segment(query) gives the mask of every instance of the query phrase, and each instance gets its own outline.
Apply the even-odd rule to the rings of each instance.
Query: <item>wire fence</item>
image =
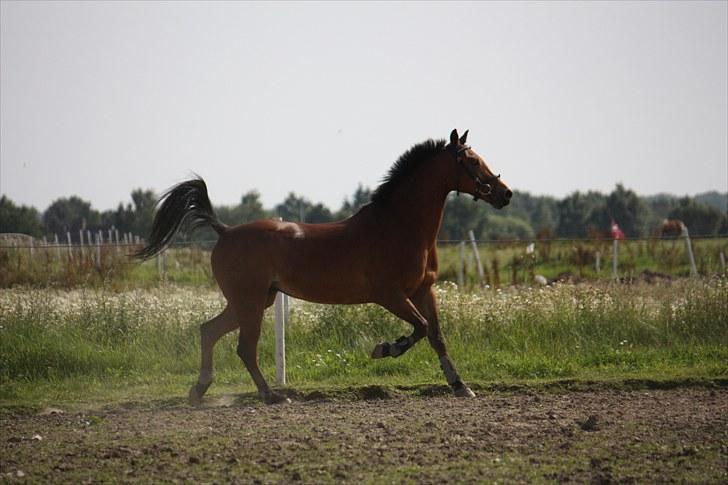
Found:
[[[463,287],[472,286],[499,287],[512,284],[547,284],[556,281],[572,281],[598,279],[623,281],[667,279],[725,274],[728,237],[679,235],[681,236],[613,239],[560,238],[521,240],[477,240],[471,232],[468,239],[437,241],[440,265],[440,279],[452,281]],[[51,284],[72,285],[113,280],[169,281],[173,282],[212,283],[210,252],[217,240],[193,241],[177,241],[151,260],[142,263],[130,256],[146,243],[143,239],[132,234],[116,235],[112,231],[84,234],[83,244],[60,240],[56,235],[52,241],[35,239],[22,235],[0,235],[0,288],[18,284]]]

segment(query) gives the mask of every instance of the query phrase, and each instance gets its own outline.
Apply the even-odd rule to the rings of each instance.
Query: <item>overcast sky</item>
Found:
[[[292,191],[335,208],[361,183],[374,188],[395,159],[411,145],[429,138],[446,138],[452,128],[470,129],[469,142],[513,188],[560,197],[577,190],[611,191],[618,181],[644,195],[665,192],[682,195],[728,188],[728,2],[502,3],[241,3],[2,2],[0,9],[0,190],[14,201],[44,209],[56,198],[77,194],[99,209],[113,208],[137,187],[160,191],[196,172],[205,177],[213,204],[236,204],[243,193],[256,188],[269,208]]]

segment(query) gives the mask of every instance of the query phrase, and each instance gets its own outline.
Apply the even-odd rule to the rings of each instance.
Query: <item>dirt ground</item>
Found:
[[[292,404],[266,407],[247,396],[212,396],[201,409],[192,409],[179,400],[113,407],[90,413],[65,412],[50,408],[35,414],[3,413],[0,428],[0,482],[84,483],[113,482],[288,483],[476,483],[508,482],[648,483],[663,482],[722,483],[728,482],[728,391],[725,387],[660,390],[595,390],[580,392],[480,391],[476,399],[457,399],[448,396],[390,392],[376,387],[361,390],[356,399],[329,396],[317,392],[295,395]]]

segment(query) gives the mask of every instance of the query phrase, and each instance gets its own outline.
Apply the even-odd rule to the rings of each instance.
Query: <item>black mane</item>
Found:
[[[379,186],[375,189],[371,196],[371,202],[378,202],[384,201],[389,198],[399,184],[411,174],[425,160],[429,159],[436,153],[443,150],[446,145],[446,141],[442,139],[438,140],[429,139],[412,147],[400,156],[398,160],[391,167]]]

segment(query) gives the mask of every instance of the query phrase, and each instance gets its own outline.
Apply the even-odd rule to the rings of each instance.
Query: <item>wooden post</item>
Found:
[[[458,245],[459,247],[459,261],[457,277],[458,279],[458,287],[463,290],[464,286],[465,266],[465,241],[460,241]]]
[[[600,273],[601,268],[600,265],[601,254],[600,251],[596,251],[595,256],[595,267],[596,273]]]
[[[60,263],[61,259],[61,254],[59,242],[58,233],[54,234],[54,243],[56,248],[56,252],[57,258]]]
[[[690,277],[697,277],[697,271],[693,252],[690,238],[688,229],[683,223],[682,228],[682,236],[684,237],[687,250],[690,267]]]
[[[280,291],[276,293],[275,302],[275,352],[276,374],[276,381],[278,385],[286,385],[285,343],[285,338],[286,316],[284,299],[287,297]]]
[[[613,247],[612,270],[612,275],[613,279],[618,280],[618,241],[617,239],[613,239]]]
[[[484,272],[479,253],[473,230],[469,230],[469,236],[475,259],[479,277],[481,286],[485,285],[484,284]]]
[[[80,231],[79,229],[80,245],[79,243],[80,251],[80,258],[83,259],[85,251],[84,248],[84,236],[83,229],[81,229]]]

